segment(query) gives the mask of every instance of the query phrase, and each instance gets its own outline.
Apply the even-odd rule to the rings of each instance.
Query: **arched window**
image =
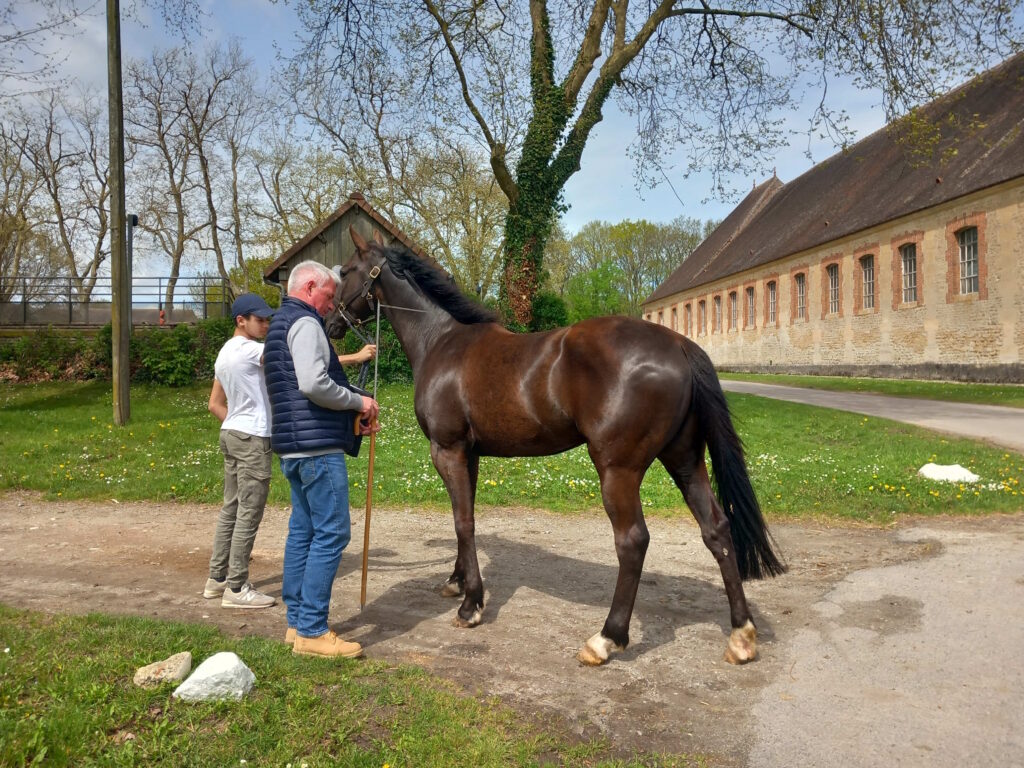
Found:
[[[806,310],[806,278],[805,274],[801,273],[794,276],[796,300],[796,318],[802,319],[806,319],[807,315]]]
[[[862,304],[862,309],[873,309],[875,304],[874,256],[870,254],[861,257],[859,261],[861,276],[861,284],[862,290],[861,294]]]
[[[960,281],[960,295],[979,293],[979,285],[978,232],[977,227],[968,227],[957,232],[957,239],[959,247]]]
[[[902,271],[902,303],[916,303],[918,298],[917,277],[917,263],[916,244],[908,243],[899,248]]]
[[[839,270],[838,264],[829,264],[826,269],[828,281],[829,300],[828,309],[828,314],[838,314],[840,310]]]

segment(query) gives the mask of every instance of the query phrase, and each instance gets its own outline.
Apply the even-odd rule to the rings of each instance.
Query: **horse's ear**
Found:
[[[350,224],[349,233],[357,252],[361,254],[369,250],[369,245],[365,239],[356,231],[355,226]]]
[[[373,241],[377,244],[381,246],[385,246],[386,244],[382,235],[379,230],[374,229],[372,237]]]

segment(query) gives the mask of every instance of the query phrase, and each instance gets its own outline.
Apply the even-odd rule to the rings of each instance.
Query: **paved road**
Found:
[[[742,381],[722,380],[723,390],[854,412],[912,424],[937,431],[986,441],[1024,454],[1024,409],[907,398],[865,393],[839,392]]]
[[[816,768],[999,767],[1024,765],[1024,731],[1019,722],[1024,671],[1018,651],[1024,647],[1024,623],[1015,608],[1024,597],[1024,522],[1019,516],[991,520],[988,529],[967,522],[910,528],[898,536],[905,542],[930,542],[933,555],[899,564],[856,571],[808,609],[806,626],[782,638],[786,667],[761,693],[753,709],[755,735],[746,764],[750,766],[812,766]]]

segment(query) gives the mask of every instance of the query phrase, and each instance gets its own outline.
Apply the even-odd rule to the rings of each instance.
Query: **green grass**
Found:
[[[730,372],[721,374],[722,379],[730,379],[838,391],[867,392],[896,396],[1002,406],[1024,408],[1024,385],[964,383],[960,382],[888,379],[776,374],[761,374]]]
[[[948,438],[919,428],[853,414],[736,394],[728,395],[737,428],[746,445],[748,464],[756,491],[768,515],[778,517],[825,516],[883,522],[902,514],[1011,512],[1021,509],[1020,482],[1024,475],[1024,456],[967,440]],[[110,384],[38,383],[0,386],[0,488],[36,489],[54,497],[176,500],[218,503],[221,494],[222,468],[217,442],[219,424],[206,412],[207,386],[178,389],[136,386],[132,390],[132,421],[126,428],[113,426]],[[600,495],[596,473],[583,447],[556,456],[525,459],[482,459],[477,502],[482,505],[531,507],[563,512],[600,510]],[[412,386],[392,385],[380,389],[383,431],[377,437],[374,501],[376,505],[444,509],[450,505],[412,411]],[[641,489],[644,508],[656,514],[688,514],[679,493],[660,464],[654,464]],[[915,473],[928,462],[963,465],[982,477],[975,485],[954,485],[924,480]],[[360,457],[349,462],[352,506],[364,505],[368,450],[365,446]],[[288,487],[275,463],[270,502],[288,505]]]
[[[97,615],[82,617],[50,616],[0,607],[0,766],[305,766],[529,766],[548,761],[566,765],[638,766],[643,765],[703,766],[705,761],[681,756],[635,755],[627,760],[617,759],[606,741],[573,741],[552,722],[520,716],[494,699],[478,700],[460,694],[453,686],[411,666],[395,666],[373,660],[341,661],[295,657],[284,644],[257,637],[231,639],[206,626]],[[173,683],[149,690],[133,685],[134,669],[183,650],[192,652],[194,667],[216,651],[234,650],[253,671],[257,681],[250,694],[238,702],[188,703],[172,698]]]

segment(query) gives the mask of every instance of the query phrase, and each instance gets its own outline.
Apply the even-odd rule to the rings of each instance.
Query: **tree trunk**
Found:
[[[505,226],[505,264],[501,287],[500,303],[512,328],[520,331],[528,329],[533,315],[533,300],[539,288],[544,247],[550,232],[557,201],[533,197],[534,203],[526,212],[518,205],[510,207]]]

